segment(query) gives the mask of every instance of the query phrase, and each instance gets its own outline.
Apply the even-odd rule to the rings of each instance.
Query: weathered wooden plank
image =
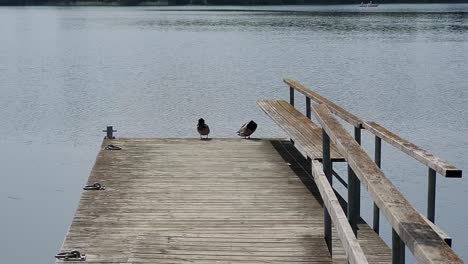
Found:
[[[320,192],[325,206],[331,217],[340,239],[349,262],[350,264],[368,263],[368,262],[356,238],[344,212],[343,211],[339,201],[334,192],[334,191],[324,173],[322,164],[315,159],[312,163],[312,171],[315,182]]]
[[[322,159],[322,150],[321,129],[309,119],[284,100],[259,100],[257,103],[261,109],[291,137],[301,148],[303,148],[309,158],[314,159]],[[333,145],[331,148],[331,156],[333,161],[344,161]]]
[[[321,104],[325,104],[329,107],[330,111],[349,123],[356,127],[361,127],[363,121],[358,117],[347,111],[343,108],[326,98],[319,94],[313,91],[296,81],[289,79],[282,80],[291,87],[313,100],[317,103]]]
[[[367,188],[372,198],[385,215],[391,225],[414,255],[419,262],[424,263],[464,263],[455,253],[439,236],[420,214],[406,199],[377,166],[362,148],[346,130],[335,118],[326,105],[314,105],[313,111],[319,122],[330,137],[331,141],[335,143],[338,149],[360,180]]]
[[[320,236],[320,220],[315,218],[313,208],[320,208],[297,177],[292,173],[286,163],[268,141],[244,140],[213,140],[209,141],[189,140],[119,140],[111,141],[124,149],[116,152],[101,151],[89,180],[101,182],[107,187],[103,192],[84,192],[80,204],[64,245],[64,249],[79,249],[88,255],[88,263],[120,262],[183,263],[187,260],[203,263],[228,262],[276,263],[302,261],[311,259],[331,263]],[[323,253],[311,258],[309,247]],[[215,247],[220,243],[226,244],[225,248]],[[314,238],[303,234],[316,234]],[[246,249],[251,249],[252,253],[248,255]]]
[[[451,164],[447,161],[440,158],[412,143],[405,139],[404,139],[375,122],[364,122],[363,127],[367,130],[376,135],[391,145],[405,153],[414,158],[425,165],[433,169],[441,175],[447,177],[453,177],[458,178],[462,177],[462,171]]]
[[[343,263],[345,253],[340,245],[335,251],[335,257],[330,257],[323,239],[323,211],[321,205],[305,186],[293,170],[291,164],[282,157],[269,140],[219,139],[204,141],[197,139],[117,139],[104,141],[102,145],[113,144],[123,148],[119,151],[100,150],[87,183],[100,182],[106,186],[105,191],[84,191],[78,208],[61,250],[77,250],[88,255],[86,263],[230,263]],[[361,238],[373,263],[379,263],[383,254],[388,264],[389,249],[375,234],[369,233]],[[366,224],[360,228],[372,231]]]
[[[424,215],[420,214],[422,218],[426,221],[426,223],[430,225],[433,230],[437,233],[439,237],[443,240],[451,247],[452,245],[452,240],[451,236],[450,236],[438,226],[436,225],[427,218]]]
[[[312,99],[318,103],[325,104],[329,107],[330,111],[356,127],[362,126],[367,130],[383,139],[388,143],[407,154],[446,177],[453,177],[458,178],[462,177],[462,171],[447,161],[435,156],[427,151],[404,139],[378,124],[374,122],[366,122],[337,105],[331,101],[301,84],[293,80],[285,79],[284,82],[293,88]]]

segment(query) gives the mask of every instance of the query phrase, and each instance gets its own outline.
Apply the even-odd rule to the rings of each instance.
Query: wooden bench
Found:
[[[312,121],[297,110],[287,102],[283,100],[271,99],[273,100],[260,100],[256,102],[262,110],[278,125],[290,136],[293,141],[301,147],[309,158],[313,160],[322,160],[322,129],[312,122]],[[344,161],[344,158],[338,152],[335,146],[332,145],[331,154],[332,161]]]

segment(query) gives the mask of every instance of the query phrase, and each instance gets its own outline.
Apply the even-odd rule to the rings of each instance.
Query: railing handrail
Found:
[[[333,143],[337,146],[338,150],[344,157],[356,175],[363,184],[367,186],[370,196],[386,217],[395,231],[420,263],[464,263],[455,253],[439,236],[427,222],[423,218],[419,213],[406,199],[384,174],[363,149],[339,122],[335,118],[329,108],[324,104],[320,104],[313,107],[313,111],[318,121]]]
[[[289,79],[284,79],[283,81],[290,86],[290,87],[303,94],[308,98],[309,98],[316,102],[316,103],[325,104],[329,107],[332,112],[347,122],[351,124],[356,127],[362,127],[363,121],[358,117],[347,111],[343,108],[326,98],[319,94],[313,91],[296,81]]]
[[[462,177],[462,171],[451,164],[447,161],[437,157],[427,151],[390,131],[376,122],[364,122],[363,125],[364,128],[373,134],[381,138],[388,143],[398,149],[422,163],[428,167],[433,169],[441,175],[447,177],[459,178]]]
[[[312,160],[312,175],[321,195],[325,207],[329,213],[336,229],[338,235],[345,251],[349,263],[354,264],[366,264],[368,262],[356,237],[350,225],[337,197],[336,196],[332,187],[328,181],[324,172],[323,167],[321,162],[317,160]]]
[[[433,169],[440,174],[446,177],[453,177],[458,178],[462,177],[462,171],[447,161],[436,156],[416,145],[404,139],[388,130],[375,122],[366,122],[316,92],[313,91],[296,81],[289,79],[284,79],[284,82],[294,89],[318,103],[327,105],[330,111],[349,123],[356,127],[362,127],[408,155],[428,167]]]

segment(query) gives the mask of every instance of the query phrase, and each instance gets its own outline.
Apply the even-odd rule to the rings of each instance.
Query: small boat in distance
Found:
[[[378,4],[372,3],[372,1],[370,1],[370,2],[366,4],[363,2],[361,2],[360,7],[378,7]]]

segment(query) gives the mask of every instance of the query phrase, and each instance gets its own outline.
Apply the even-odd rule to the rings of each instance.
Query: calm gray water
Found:
[[[375,9],[367,10],[352,6],[221,7],[185,8],[181,11],[152,7],[117,8],[107,7],[42,7],[0,8],[0,207],[0,254],[4,263],[50,263],[60,247],[77,205],[81,191],[91,169],[103,135],[101,131],[109,123],[118,129],[118,136],[137,137],[197,137],[194,126],[198,117],[204,117],[210,125],[214,137],[232,137],[236,128],[252,118],[260,124],[256,137],[285,136],[256,106],[255,101],[262,98],[287,98],[288,92],[281,78],[294,78],[313,88],[363,118],[377,121],[394,131],[453,163],[468,172],[468,5],[382,5]],[[454,238],[454,248],[466,261],[468,244],[468,184],[466,179],[446,179],[438,176],[436,222]],[[425,213],[427,171],[425,167],[384,144],[383,166],[387,174],[418,209]],[[363,209],[368,220],[372,206],[363,190]],[[364,136],[365,145],[371,147],[372,136]],[[386,224],[384,236],[387,241],[391,230]]]

